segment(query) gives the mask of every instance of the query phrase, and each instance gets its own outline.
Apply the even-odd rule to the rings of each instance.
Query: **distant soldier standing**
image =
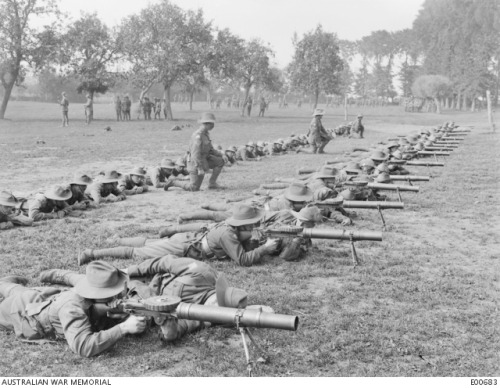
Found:
[[[267,104],[264,97],[261,97],[260,104],[260,108],[258,116],[260,117],[264,117],[265,109],[266,111]]]
[[[116,115],[116,119],[117,121],[121,121],[122,119],[122,102],[119,96],[120,95],[117,95],[114,101]]]
[[[69,126],[68,109],[69,104],[69,100],[67,99],[66,94],[65,92],[62,92],[62,98],[60,102],[60,104],[62,108],[62,127]]]
[[[253,103],[253,100],[251,96],[248,96],[247,100],[245,102],[246,107],[247,111],[247,115],[250,116],[251,114],[252,107]]]
[[[154,117],[155,121],[156,119],[160,120],[161,118],[162,107],[161,100],[160,98],[155,98],[155,112]]]
[[[190,154],[188,164],[188,170],[190,174],[190,183],[178,182],[170,179],[166,187],[172,186],[179,187],[185,190],[192,191],[199,191],[206,172],[213,169],[209,182],[208,188],[213,190],[221,187],[217,185],[216,181],[222,170],[224,163],[221,153],[214,149],[208,133],[214,128],[215,120],[214,114],[210,113],[203,113],[199,123],[203,125],[196,131],[192,135],[189,148]]]
[[[86,124],[89,125],[93,119],[93,99],[92,99],[90,94],[88,92],[86,95],[87,100],[85,104],[84,105],[85,112]]]

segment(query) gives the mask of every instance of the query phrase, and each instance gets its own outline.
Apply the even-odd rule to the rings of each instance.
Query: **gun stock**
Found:
[[[429,167],[434,166],[438,166],[443,167],[445,163],[441,162],[435,162],[417,161],[409,161],[408,160],[407,165],[418,166],[425,166]]]

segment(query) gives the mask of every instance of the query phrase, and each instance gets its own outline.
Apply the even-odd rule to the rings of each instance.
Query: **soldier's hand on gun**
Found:
[[[269,238],[264,245],[264,246],[268,248],[269,250],[274,251],[278,248],[279,239],[275,239]]]
[[[63,218],[66,214],[67,213],[63,210],[58,210],[56,214],[57,214],[57,218]]]
[[[144,189],[141,187],[136,187],[135,190],[136,194],[140,194],[143,193]]]
[[[120,323],[120,328],[124,334],[134,334],[143,332],[146,328],[146,318],[142,316],[138,316],[132,315],[124,322]]]

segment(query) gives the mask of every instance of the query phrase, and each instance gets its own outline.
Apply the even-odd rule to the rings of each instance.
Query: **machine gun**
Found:
[[[408,192],[419,192],[419,186],[405,185],[388,184],[371,182],[369,183],[368,183],[367,187],[374,190],[379,190],[396,191],[398,195],[400,203],[401,202],[402,202],[401,192],[405,191]]]
[[[297,237],[313,239],[326,239],[349,240],[351,245],[351,253],[354,266],[360,265],[360,261],[357,255],[354,243],[356,241],[368,240],[371,241],[382,241],[382,233],[374,231],[361,231],[326,229],[313,228],[293,227],[279,227],[277,228],[264,228],[261,230],[264,236],[274,238],[278,238]]]
[[[378,210],[383,225],[383,229],[386,230],[386,223],[381,210],[388,209],[403,209],[405,204],[401,202],[381,201],[345,201],[347,200],[340,201],[336,199],[328,199],[323,201],[314,202],[313,205],[322,208],[334,209],[338,207],[345,209],[349,208],[358,209],[374,209]]]
[[[140,300],[119,300],[111,306],[100,302],[94,305],[100,316],[106,315],[112,318],[123,317],[129,314],[146,317],[160,326],[169,320],[185,319],[206,322],[227,327],[234,327],[240,332],[243,342],[249,376],[252,376],[252,364],[245,335],[246,334],[262,355],[265,356],[264,351],[256,342],[248,328],[268,328],[293,331],[297,330],[299,322],[298,316],[271,313],[262,311],[262,308],[256,309],[244,309],[186,303],[182,302],[179,297],[162,295]]]

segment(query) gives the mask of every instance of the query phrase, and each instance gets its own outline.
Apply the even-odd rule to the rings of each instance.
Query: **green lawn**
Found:
[[[178,214],[207,202],[217,202],[246,193],[277,177],[293,177],[299,167],[316,167],[359,146],[366,146],[391,137],[450,121],[475,128],[445,162],[445,166],[431,169],[431,182],[419,182],[419,194],[403,193],[405,210],[389,210],[384,213],[388,226],[381,243],[363,242],[356,244],[364,265],[352,268],[349,243],[342,241],[316,241],[307,259],[293,264],[269,257],[264,264],[249,268],[237,267],[230,262],[213,262],[216,268],[226,273],[230,282],[249,291],[252,304],[268,304],[280,313],[299,315],[299,331],[253,330],[271,357],[270,364],[257,366],[256,376],[485,376],[500,375],[499,345],[500,255],[499,134],[488,134],[486,113],[405,114],[400,107],[381,108],[351,108],[351,121],[359,112],[364,114],[366,140],[340,138],[327,145],[327,155],[287,155],[237,165],[224,171],[219,181],[227,190],[192,193],[180,191],[155,191],[84,213],[85,217],[40,222],[34,227],[0,232],[0,274],[24,274],[37,286],[40,270],[57,267],[85,272],[75,264],[78,249],[108,246],[105,239],[111,236],[155,236],[161,226],[174,221]],[[206,104],[198,103],[190,113],[185,105],[173,105],[176,122],[150,121],[114,122],[112,105],[95,105],[95,123],[85,127],[82,106],[70,105],[70,128],[60,128],[58,105],[12,102],[6,114],[12,120],[0,121],[0,188],[26,195],[56,183],[66,183],[77,171],[94,176],[103,169],[114,168],[124,173],[136,166],[152,166],[165,157],[178,157],[186,150],[190,135],[197,127],[196,121]],[[19,342],[12,333],[1,332],[0,376],[244,376],[246,370],[245,357],[237,332],[217,327],[188,336],[175,345],[162,345],[154,332],[125,339],[110,351],[94,359],[83,359],[73,354],[63,342],[53,345],[32,345]],[[236,110],[215,111],[218,121],[211,135],[213,141],[223,147],[307,132],[311,111],[308,107],[284,109],[272,105],[265,118],[241,118]],[[353,230],[381,230],[381,223],[376,211],[358,209]],[[331,128],[343,122],[342,108],[328,108],[322,123]],[[428,168],[412,167],[412,174],[428,175]],[[169,131],[173,125],[185,125],[182,131]],[[113,261],[121,268],[130,262]],[[108,124],[113,131],[103,131]]]

